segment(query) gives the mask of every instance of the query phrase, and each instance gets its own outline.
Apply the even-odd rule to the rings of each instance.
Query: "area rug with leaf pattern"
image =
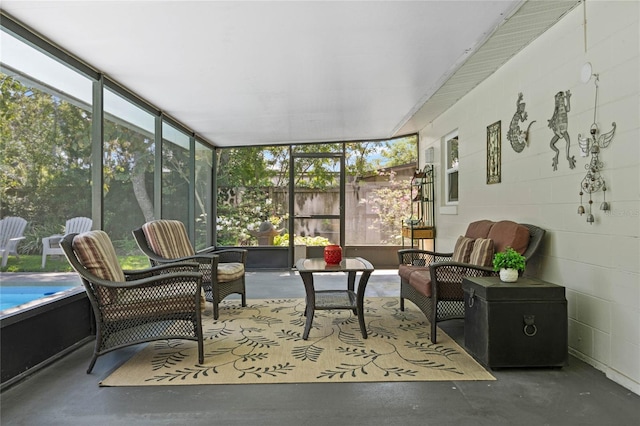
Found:
[[[221,304],[219,320],[214,321],[211,316],[203,316],[203,328],[205,339],[205,363],[198,363],[196,342],[180,340],[151,342],[101,382],[101,386],[134,386],[279,383],[427,381],[495,380],[495,378],[440,329],[436,345],[430,342],[428,320],[413,304],[407,303],[405,312],[400,311],[398,298],[365,297],[364,313],[368,334],[367,340],[362,338],[357,317],[349,310],[326,310],[316,311],[308,340],[303,340],[305,300],[299,299],[250,300],[247,307],[242,308],[237,300],[225,301]]]

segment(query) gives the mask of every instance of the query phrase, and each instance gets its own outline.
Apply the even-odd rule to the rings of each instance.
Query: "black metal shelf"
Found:
[[[402,222],[402,245],[406,248],[405,239],[410,240],[410,247],[412,248],[425,239],[435,239],[435,187],[434,182],[435,178],[433,165],[426,165],[422,170],[416,170],[410,184],[410,188],[411,210],[410,217]]]

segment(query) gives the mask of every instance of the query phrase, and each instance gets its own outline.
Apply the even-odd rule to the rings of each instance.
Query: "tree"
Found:
[[[27,218],[32,225],[55,221],[59,223],[74,215],[85,215],[90,209],[90,196],[83,196],[90,191],[90,141],[91,117],[87,110],[74,105],[58,97],[27,87],[14,78],[0,73],[1,108],[0,113],[0,145],[2,174],[0,178],[2,215],[12,214]]]
[[[108,114],[104,121],[103,162],[102,161],[103,181],[102,194],[104,209],[104,229],[118,245],[120,240],[131,240],[131,229],[146,221],[154,220],[154,202],[151,195],[153,188],[153,172],[155,165],[155,147],[153,135],[143,133],[129,124],[118,121]]]
[[[417,163],[417,147],[418,143],[416,135],[411,135],[388,141],[385,141],[385,145],[387,149],[382,151],[382,156],[387,159],[383,166],[388,167],[409,164],[413,162]]]

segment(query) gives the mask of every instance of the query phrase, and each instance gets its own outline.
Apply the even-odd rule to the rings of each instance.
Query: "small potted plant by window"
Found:
[[[504,282],[516,282],[518,278],[518,271],[524,271],[526,262],[526,258],[510,247],[506,247],[504,251],[495,254],[493,260],[494,271],[500,271],[500,279]]]

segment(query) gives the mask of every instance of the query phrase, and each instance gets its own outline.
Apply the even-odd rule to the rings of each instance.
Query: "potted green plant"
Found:
[[[506,247],[504,251],[495,254],[493,260],[494,271],[500,271],[500,279],[504,282],[516,282],[518,278],[518,271],[524,271],[526,263],[526,258],[511,247]]]

